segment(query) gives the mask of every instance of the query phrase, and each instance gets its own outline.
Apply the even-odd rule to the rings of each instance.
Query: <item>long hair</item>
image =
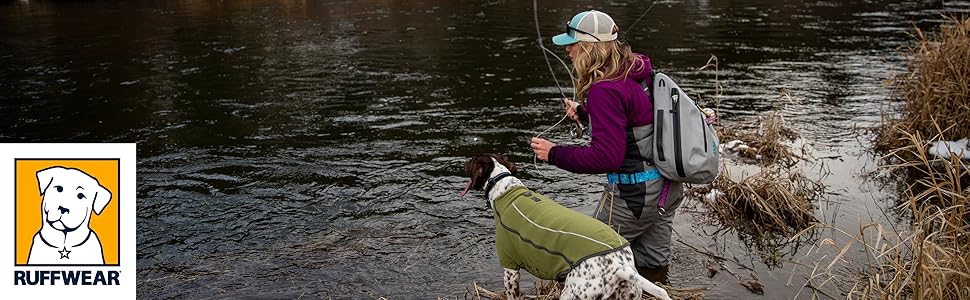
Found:
[[[618,40],[603,42],[587,42],[581,41],[576,43],[580,52],[573,62],[573,66],[577,75],[576,92],[576,101],[582,104],[586,102],[586,95],[593,84],[602,81],[611,81],[626,78],[634,68],[643,68],[643,63],[635,63],[639,58],[633,53],[629,45]]]

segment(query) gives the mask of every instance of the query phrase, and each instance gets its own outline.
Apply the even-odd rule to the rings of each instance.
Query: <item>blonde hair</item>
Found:
[[[577,42],[573,47],[579,47],[580,54],[573,61],[574,70],[577,76],[575,101],[585,105],[586,95],[593,84],[602,81],[611,81],[626,78],[634,68],[643,68],[643,63],[636,63],[639,58],[635,55],[627,44],[618,40],[603,42]]]

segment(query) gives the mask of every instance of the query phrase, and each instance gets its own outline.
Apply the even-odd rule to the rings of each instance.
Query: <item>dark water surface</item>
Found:
[[[410,298],[461,297],[473,280],[499,289],[502,274],[493,252],[493,221],[478,197],[457,198],[465,182],[460,164],[471,155],[485,151],[506,153],[521,166],[526,184],[584,213],[591,211],[600,190],[600,176],[569,174],[546,165],[533,166],[527,139],[558,121],[562,114],[557,91],[536,44],[531,1],[137,1],[69,2],[19,1],[0,4],[0,142],[138,142],[138,294],[140,298]],[[946,13],[968,13],[970,2],[912,1],[697,1],[660,1],[626,36],[636,50],[650,55],[657,66],[710,106],[716,97],[715,83],[722,85],[720,109],[725,124],[750,122],[760,113],[780,109],[818,159],[805,169],[829,169],[829,199],[816,210],[818,218],[833,226],[850,229],[869,219],[895,225],[895,216],[883,213],[891,198],[861,176],[874,166],[864,129],[878,123],[881,109],[891,102],[885,80],[905,66],[895,50],[913,43],[907,32],[914,28],[933,29]],[[811,292],[801,287],[811,270],[786,262],[811,254],[819,238],[835,237],[822,229],[805,242],[779,245],[768,253],[747,246],[744,237],[709,222],[694,201],[677,218],[671,281],[677,287],[704,287],[707,299],[808,297]],[[545,39],[559,32],[568,18],[587,7],[607,11],[625,29],[647,9],[648,1],[541,1],[539,20]],[[705,257],[683,244],[719,250],[753,268],[766,287],[765,296],[752,295],[725,271],[708,278]],[[558,143],[574,143],[561,126],[547,135]],[[713,54],[718,57],[719,67],[698,71]],[[730,266],[744,276],[749,271]]]

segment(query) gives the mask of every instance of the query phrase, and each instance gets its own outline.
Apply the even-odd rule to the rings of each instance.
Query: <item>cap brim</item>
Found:
[[[575,38],[565,33],[554,36],[551,41],[556,45],[563,46],[572,44],[577,42],[578,40]]]

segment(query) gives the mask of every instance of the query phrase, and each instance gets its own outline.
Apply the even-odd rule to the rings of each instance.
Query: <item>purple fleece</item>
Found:
[[[652,68],[649,56],[637,54],[640,59],[627,78],[613,81],[601,81],[593,84],[588,91],[583,111],[586,115],[580,117],[589,120],[591,141],[587,146],[558,145],[550,149],[549,162],[564,170],[576,173],[594,174],[619,172],[626,151],[627,133],[631,128],[653,123],[653,113],[652,100],[642,89],[641,82],[650,79]]]

